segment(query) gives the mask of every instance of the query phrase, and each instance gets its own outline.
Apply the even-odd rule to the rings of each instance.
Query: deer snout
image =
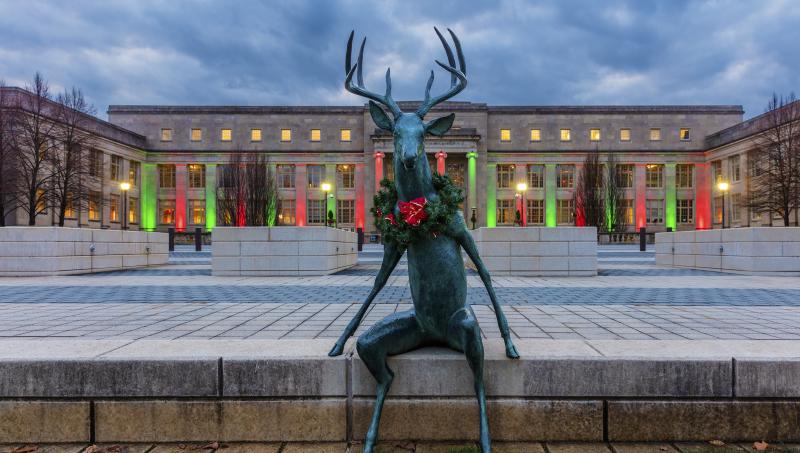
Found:
[[[414,169],[416,164],[417,157],[416,153],[408,152],[403,154],[403,160],[402,158],[404,168],[408,170]]]

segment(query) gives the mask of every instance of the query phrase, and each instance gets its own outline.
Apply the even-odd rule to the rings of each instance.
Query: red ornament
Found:
[[[398,201],[398,205],[399,211],[404,221],[409,225],[414,227],[419,226],[421,222],[427,219],[428,215],[424,208],[428,201],[423,197],[419,197],[408,202]]]
[[[392,225],[394,226],[398,225],[397,224],[394,214],[390,214],[392,213],[385,215],[384,219],[389,220]]]

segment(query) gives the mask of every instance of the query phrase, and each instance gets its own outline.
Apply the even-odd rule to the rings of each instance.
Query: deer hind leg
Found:
[[[376,397],[372,419],[366,437],[363,453],[372,453],[378,437],[378,432],[383,404],[392,382],[394,374],[387,364],[387,357],[412,350],[420,346],[424,340],[424,335],[418,324],[413,310],[388,316],[374,325],[358,338],[356,345],[359,356],[377,382]]]
[[[480,442],[482,453],[490,453],[491,449],[483,374],[484,353],[480,328],[474,315],[470,308],[463,308],[453,314],[448,324],[448,343],[451,347],[464,353],[474,377],[474,387],[479,406]]]

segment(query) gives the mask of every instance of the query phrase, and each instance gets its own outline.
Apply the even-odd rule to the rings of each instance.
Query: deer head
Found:
[[[424,117],[432,107],[454,96],[463,90],[467,84],[465,61],[459,40],[452,30],[448,29],[455,45],[459,65],[457,69],[455,58],[449,45],[438,29],[434,28],[445,50],[449,65],[436,60],[434,61],[451,74],[451,84],[449,90],[440,96],[431,97],[430,92],[435,77],[432,70],[427,83],[424,101],[417,111],[412,113],[403,112],[392,98],[390,68],[386,72],[386,90],[384,96],[368,91],[364,86],[362,74],[364,49],[366,38],[362,41],[356,63],[351,66],[351,57],[354,32],[351,32],[348,40],[345,65],[346,73],[345,88],[350,92],[369,99],[370,114],[378,127],[394,134],[394,158],[395,168],[399,171],[401,166],[406,170],[414,170],[420,159],[425,163],[424,137],[426,133],[439,136],[444,135],[453,124],[455,113],[424,123]],[[388,116],[381,106],[387,108],[393,117]],[[355,74],[356,80],[354,84],[353,78]]]

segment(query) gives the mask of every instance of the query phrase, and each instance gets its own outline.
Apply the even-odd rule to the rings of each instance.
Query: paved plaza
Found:
[[[169,265],[155,268],[66,277],[0,278],[0,338],[169,339],[230,339],[337,338],[368,293],[381,262],[380,248],[368,246],[359,257],[359,266],[328,277],[211,277],[209,251],[198,253],[181,248],[172,254]],[[598,277],[493,277],[493,281],[515,337],[537,339],[641,339],[666,340],[695,339],[800,339],[800,278],[759,277],[655,266],[653,253],[626,246],[606,246],[598,251]],[[405,260],[397,268],[364,321],[362,330],[387,314],[412,308]],[[489,298],[476,273],[468,273],[468,298],[487,337],[499,336]]]

